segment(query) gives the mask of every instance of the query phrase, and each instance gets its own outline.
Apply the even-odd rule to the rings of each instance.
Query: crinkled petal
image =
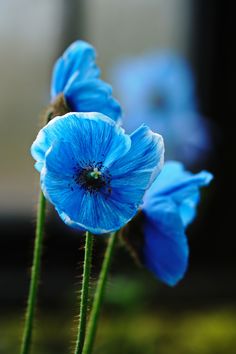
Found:
[[[45,159],[45,155],[48,150],[55,142],[60,141],[68,142],[74,146],[74,149],[77,149],[80,160],[89,161],[104,162],[104,165],[109,165],[119,157],[120,158],[130,149],[131,143],[130,137],[124,133],[123,129],[116,125],[114,121],[105,115],[98,113],[69,113],[65,115],[55,118],[46,125],[39,133],[31,148],[31,153],[33,157],[37,162],[37,167],[42,168]]]
[[[44,164],[42,163],[44,162],[36,162],[34,165],[35,169],[39,172],[41,172],[42,169]]]
[[[152,132],[148,127],[143,125],[131,135],[131,147],[128,153],[120,159],[116,161],[110,166],[109,170],[112,176],[113,176],[111,182],[112,198],[116,203],[121,202],[125,205],[129,206],[130,210],[137,211],[138,207],[142,204],[143,198],[145,192],[161,169],[163,164],[164,154],[164,147],[163,140],[161,136]],[[134,211],[130,216],[134,216]]]
[[[73,115],[70,113],[64,116],[60,116],[56,117],[52,120],[43,128],[39,132],[36,138],[31,147],[31,153],[32,157],[36,160],[36,169],[40,172],[43,167],[45,158],[45,154],[55,141],[61,140],[65,140],[71,141],[71,139],[74,135],[73,133],[74,131],[72,122],[74,120],[64,120]]]
[[[75,77],[74,81],[70,85],[68,89],[65,89],[64,94],[67,102],[71,110],[76,112],[99,112],[104,114],[115,120],[119,119],[121,115],[121,109],[119,104],[112,96],[112,90],[111,86],[101,80],[97,79],[93,79],[84,81],[80,81]]]
[[[183,277],[186,271],[188,263],[188,256],[189,252],[187,240],[184,230],[184,226],[180,217],[177,207],[170,198],[168,198],[156,204],[154,208],[145,211],[144,236],[144,262],[147,268],[153,272],[161,281],[171,286],[176,285]]]
[[[164,145],[162,136],[156,133],[154,133],[145,125],[141,125],[131,136],[131,147],[128,153],[121,159],[115,162],[110,168],[111,173],[116,177],[114,183],[118,188],[119,183],[126,185],[131,177],[139,176],[143,181],[143,187],[145,184],[145,188],[148,188],[160,172],[163,166],[164,160]]]
[[[53,99],[60,93],[62,93],[65,87],[70,79],[75,73],[78,74],[77,80],[83,80],[98,77],[100,73],[98,68],[95,63],[96,53],[94,49],[91,45],[86,42],[80,40],[71,44],[60,58],[56,62],[53,71],[51,87],[51,98]]]

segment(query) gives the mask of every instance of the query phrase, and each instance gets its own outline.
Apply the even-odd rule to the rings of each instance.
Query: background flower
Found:
[[[124,109],[124,127],[129,131],[131,131],[143,122],[147,123],[153,130],[161,133],[165,140],[167,159],[179,159],[190,165],[207,156],[206,152],[209,150],[211,143],[209,135],[208,122],[199,114],[197,104],[194,79],[192,71],[186,61],[182,58],[170,53],[161,53],[154,52],[135,58],[126,59],[122,61],[113,68],[112,76],[112,80],[121,102]]]
[[[164,151],[162,136],[151,132],[149,128],[143,125],[130,136],[126,135],[123,130],[113,120],[99,113],[70,113],[64,116],[54,118],[39,133],[31,149],[32,154],[37,162],[36,168],[41,171],[41,185],[45,196],[56,208],[63,221],[69,225],[78,229],[88,230],[96,234],[104,233],[119,229],[135,215],[142,201],[145,192],[162,168]]]
[[[188,262],[188,252],[189,254],[187,239],[185,233],[186,227],[194,218],[196,214],[196,208],[200,198],[199,188],[208,185],[213,177],[209,172],[205,171],[195,174],[185,170],[181,163],[175,161],[165,162],[163,170],[151,187],[146,193],[144,199],[144,204],[142,208],[145,217],[143,226],[144,238],[144,263],[158,278],[169,285],[175,285],[183,276],[187,268]]]
[[[53,71],[51,86],[51,99],[53,103],[60,94],[63,94],[69,111],[86,112],[100,112],[105,114],[115,120],[119,119],[121,115],[121,109],[119,104],[112,96],[112,89],[110,85],[99,79],[100,71],[95,62],[96,56],[94,48],[89,44],[83,41],[78,40],[69,46],[62,56],[56,61]]]

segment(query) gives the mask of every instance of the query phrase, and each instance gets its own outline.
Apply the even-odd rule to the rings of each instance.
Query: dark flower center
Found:
[[[167,104],[166,99],[166,98],[163,94],[155,93],[156,94],[152,94],[150,98],[150,105],[154,111],[155,110],[158,109],[158,110],[162,109],[161,110],[165,109]]]
[[[82,188],[91,193],[95,193],[102,189],[106,187],[109,194],[111,190],[110,185],[111,177],[108,170],[104,168],[102,162],[96,163],[92,162],[94,163],[89,163],[88,165],[83,168],[78,170],[74,177],[75,182],[81,186]]]

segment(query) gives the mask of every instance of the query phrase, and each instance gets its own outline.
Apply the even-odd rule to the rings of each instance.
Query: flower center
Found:
[[[102,189],[102,188],[106,187],[108,188],[108,192],[110,193],[110,189],[109,184],[110,186],[111,177],[109,173],[104,167],[102,163],[93,164],[91,163],[85,167],[81,169],[75,174],[74,178],[76,183],[80,185],[82,188],[91,193],[95,193]]]
[[[155,93],[151,95],[150,100],[150,105],[153,110],[163,110],[165,109],[167,104],[166,99],[164,95],[159,93]]]

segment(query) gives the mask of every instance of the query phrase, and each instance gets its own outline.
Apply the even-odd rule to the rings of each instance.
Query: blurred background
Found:
[[[188,60],[194,71],[201,113],[210,120],[212,128],[212,154],[198,167],[210,170],[215,176],[214,182],[204,192],[197,219],[188,230],[191,253],[189,270],[183,281],[173,289],[160,283],[149,273],[136,267],[126,250],[119,248],[114,259],[94,353],[131,354],[170,354],[234,354],[236,350],[236,296],[235,269],[236,263],[234,242],[235,232],[235,168],[234,164],[235,142],[233,127],[233,118],[235,114],[235,43],[233,3],[223,1],[199,0],[128,0],[124,1],[104,0],[50,0],[32,1],[0,0],[0,158],[1,162],[0,187],[0,354],[13,354],[18,352],[29,283],[29,273],[32,257],[38,185],[38,176],[34,169],[29,150],[39,128],[39,114],[49,102],[50,77],[54,61],[71,42],[79,38],[89,41],[96,47],[103,78],[109,80],[109,72],[114,62],[127,56],[139,55],[154,49],[170,49]],[[44,244],[43,263],[33,354],[68,353],[73,344],[76,325],[72,319],[78,309],[77,291],[80,282],[83,241],[77,234],[63,225],[56,214],[49,209]],[[96,257],[93,268],[93,277],[95,280],[102,258],[104,245],[98,240],[96,244]]]

